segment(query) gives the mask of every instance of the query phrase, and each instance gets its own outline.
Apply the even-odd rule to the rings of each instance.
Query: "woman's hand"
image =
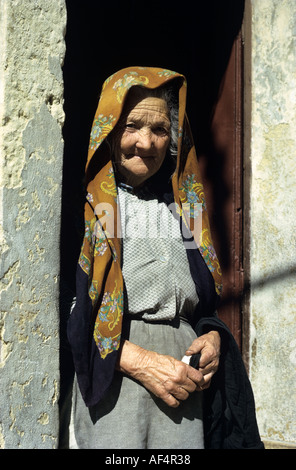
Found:
[[[221,340],[220,339],[220,334],[216,331],[210,331],[210,332],[201,336],[194,340],[190,347],[187,350],[185,354],[188,356],[201,352],[201,356],[199,364],[199,371],[203,373],[204,378],[204,382],[203,389],[210,387],[211,380],[213,376],[217,370],[219,365],[220,347]]]
[[[160,398],[167,404],[172,407],[177,407],[182,400],[186,400],[191,392],[204,388],[205,384],[205,380],[203,372],[195,369],[190,366],[167,355],[162,355],[155,352],[146,350],[126,340],[125,340],[122,345],[117,366],[117,369],[127,374],[142,383],[144,387]]]

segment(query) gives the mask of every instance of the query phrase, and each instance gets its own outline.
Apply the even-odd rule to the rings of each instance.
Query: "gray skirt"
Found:
[[[140,383],[115,370],[115,374],[112,384],[103,400],[96,406],[87,409],[84,403],[75,380],[73,389],[71,422],[70,431],[70,448],[88,449],[204,449],[202,412],[202,392],[194,392],[176,408],[171,408],[144,388]],[[181,360],[186,350],[197,336],[188,322],[176,320],[169,322],[150,322],[133,319],[130,323],[129,340],[134,343],[146,349],[169,355]]]

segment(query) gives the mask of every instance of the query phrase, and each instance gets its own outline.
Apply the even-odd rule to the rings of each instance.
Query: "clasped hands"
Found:
[[[164,355],[151,351],[145,349],[126,340],[122,344],[117,365],[117,369],[142,383],[142,385],[156,396],[160,398],[168,405],[172,407],[178,407],[181,401],[186,400],[191,392],[204,390],[209,387],[214,373],[218,370],[220,351],[220,334],[216,331],[211,331],[194,340],[184,355],[190,356],[200,352],[201,356],[198,370],[185,363],[174,358],[168,355]]]

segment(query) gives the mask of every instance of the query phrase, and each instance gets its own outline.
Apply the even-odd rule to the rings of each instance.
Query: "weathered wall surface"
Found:
[[[66,10],[63,0],[0,0],[1,45],[0,68],[1,87],[0,92],[0,116],[1,120],[0,139],[0,199],[1,203],[0,222],[1,267],[0,282],[1,305],[0,310],[0,340],[1,350],[0,363],[1,385],[0,410],[0,448],[57,448],[58,424],[59,363],[59,318],[58,307],[59,243],[63,146],[61,130],[64,118],[62,66],[65,46],[64,37],[66,22]]]
[[[252,11],[251,94],[252,115],[251,120],[251,278],[252,285],[251,300],[250,376],[254,389],[258,413],[258,421],[262,438],[276,447],[283,443],[296,446],[296,258],[296,9],[295,0],[251,0]]]

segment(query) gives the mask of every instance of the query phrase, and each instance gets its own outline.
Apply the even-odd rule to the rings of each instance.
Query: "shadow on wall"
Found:
[[[274,274],[263,275],[262,278],[258,278],[257,280],[251,282],[249,281],[245,281],[244,285],[240,293],[236,296],[225,296],[221,302],[221,306],[226,306],[230,304],[228,303],[235,302],[240,303],[250,292],[250,290],[255,291],[268,287],[282,281],[296,277],[296,264],[284,270],[279,270]]]

